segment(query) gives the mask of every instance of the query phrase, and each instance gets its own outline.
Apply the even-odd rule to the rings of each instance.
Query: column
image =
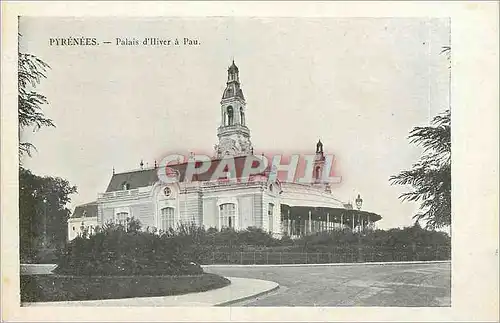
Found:
[[[341,227],[341,231],[343,228],[343,213],[341,213],[341,223],[340,221]]]
[[[287,226],[287,232],[288,236],[291,236],[291,222],[290,209],[288,209],[287,212],[287,219],[288,217]]]
[[[327,223],[327,230],[329,233],[330,229],[330,226],[329,213],[327,213],[327,221],[326,219]]]
[[[355,228],[355,216],[353,213],[352,218],[352,232],[354,232]]]

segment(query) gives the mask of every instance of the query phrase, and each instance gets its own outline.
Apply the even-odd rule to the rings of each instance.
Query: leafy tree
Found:
[[[35,132],[43,126],[55,127],[53,121],[45,116],[42,110],[42,106],[48,103],[47,98],[43,95],[35,91],[36,87],[40,84],[41,80],[46,77],[46,70],[51,67],[33,54],[18,52],[18,108],[19,130],[19,155],[20,159],[26,154],[31,157],[31,151],[36,148],[31,143],[22,141],[21,137],[22,131],[31,126]]]
[[[421,201],[420,210],[414,217],[417,221],[421,220],[425,221],[427,228],[432,229],[445,227],[451,225],[451,121],[450,110],[446,110],[445,112],[437,116],[432,121],[432,125],[425,127],[415,127],[410,133],[409,139],[411,143],[421,146],[424,150],[423,154],[418,162],[413,165],[412,169],[403,171],[397,175],[389,177],[391,184],[402,185],[411,185],[414,190],[404,193],[399,197],[404,201]]]
[[[36,260],[41,247],[54,248],[61,246],[66,242],[67,236],[67,220],[70,214],[70,210],[65,207],[70,201],[70,195],[77,192],[76,187],[70,185],[68,181],[57,177],[43,177],[32,174],[29,170],[20,167],[19,186],[19,191],[20,205],[19,209],[20,223],[20,249],[21,259],[25,261]]]

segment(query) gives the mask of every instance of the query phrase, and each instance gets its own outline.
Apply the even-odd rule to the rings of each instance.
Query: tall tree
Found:
[[[404,171],[397,175],[389,177],[391,184],[410,185],[414,188],[412,191],[404,193],[399,197],[403,200],[416,201],[421,201],[420,210],[414,217],[417,221],[422,220],[426,222],[426,227],[432,229],[445,227],[451,225],[451,119],[450,110],[446,110],[445,112],[435,117],[432,121],[431,125],[426,127],[415,127],[410,133],[409,139],[411,143],[421,146],[424,150],[423,154],[418,162],[413,165],[412,169]]]
[[[30,127],[35,131],[45,126],[55,127],[53,121],[45,116],[42,110],[42,106],[48,103],[47,98],[43,95],[35,91],[36,87],[40,84],[41,79],[46,78],[46,71],[50,66],[34,55],[27,53],[18,52],[18,108],[19,130],[19,155],[20,159],[26,154],[31,156],[32,149],[35,149],[34,145],[21,139],[23,131]]]
[[[447,227],[451,225],[451,111],[448,109],[442,113],[434,117],[430,126],[424,127],[416,127],[410,132],[409,139],[410,143],[418,145],[424,149],[423,154],[417,163],[413,165],[412,169],[403,171],[397,175],[391,176],[389,180],[392,185],[409,185],[413,187],[412,191],[404,193],[399,197],[404,201],[414,201],[421,202],[419,212],[413,216],[416,221],[423,220],[426,224],[426,228],[433,229]],[[451,46],[443,46],[441,53],[445,55],[448,60],[451,78]]]

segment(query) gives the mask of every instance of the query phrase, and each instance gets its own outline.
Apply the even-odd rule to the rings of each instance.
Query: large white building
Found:
[[[125,223],[132,217],[139,220],[143,228],[164,230],[182,223],[218,228],[228,227],[238,230],[254,227],[261,228],[278,236],[285,234],[296,237],[321,231],[338,229],[347,227],[352,229],[369,227],[382,217],[373,213],[356,210],[339,200],[332,194],[330,186],[319,181],[308,184],[301,184],[276,180],[269,181],[269,169],[254,177],[248,182],[212,180],[212,175],[221,161],[228,157],[233,157],[236,176],[240,176],[245,162],[260,163],[260,156],[255,156],[250,138],[250,130],[245,122],[246,102],[240,85],[238,68],[233,62],[228,71],[228,78],[221,102],[221,123],[217,130],[219,142],[215,147],[214,157],[207,172],[200,174],[192,181],[183,181],[188,163],[181,163],[171,166],[180,176],[180,182],[167,184],[159,180],[157,165],[128,172],[114,173],[105,192],[99,194],[95,202],[77,206],[72,216],[68,221],[68,239],[73,239],[85,229],[91,231],[108,222]],[[318,180],[325,161],[322,142],[318,142],[315,147],[314,175]]]

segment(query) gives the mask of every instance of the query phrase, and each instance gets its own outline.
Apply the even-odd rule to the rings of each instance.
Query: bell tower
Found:
[[[317,183],[321,182],[322,174],[325,162],[325,159],[323,149],[323,144],[320,139],[316,145],[316,153],[314,163],[314,179],[315,183]]]
[[[253,154],[253,150],[250,138],[250,131],[246,124],[246,104],[242,89],[240,88],[239,75],[239,71],[233,60],[232,64],[228,69],[228,76],[226,86],[220,103],[221,107],[221,123],[217,130],[217,134],[219,141],[218,145],[215,145],[215,154],[216,158],[222,158],[226,156],[241,156]]]

